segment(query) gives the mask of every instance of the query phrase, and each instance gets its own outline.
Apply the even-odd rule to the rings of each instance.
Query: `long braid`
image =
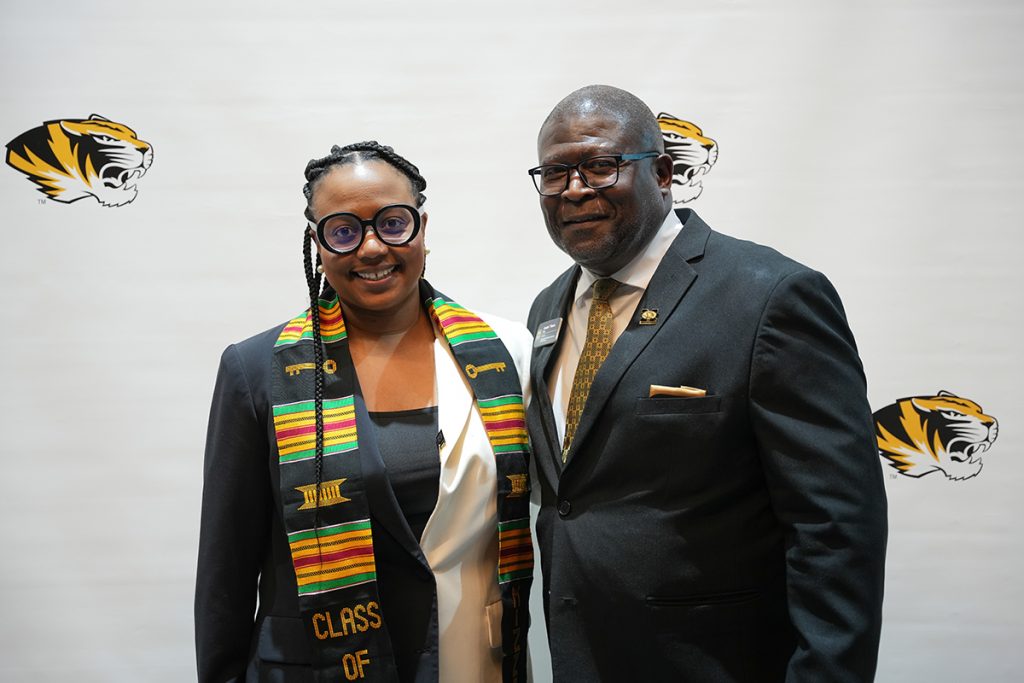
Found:
[[[323,366],[324,360],[319,311],[320,274],[314,270],[311,252],[312,235],[305,229],[303,244],[304,267],[310,300],[310,311],[313,333],[314,376],[315,454],[316,507],[314,529],[319,529],[322,474],[323,446],[323,398],[324,376]],[[317,263],[321,259],[317,255]]]

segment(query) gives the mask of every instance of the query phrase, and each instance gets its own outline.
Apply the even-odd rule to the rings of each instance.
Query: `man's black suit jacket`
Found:
[[[633,317],[596,376],[566,464],[562,466],[547,384],[561,340],[534,349],[532,363],[533,398],[528,418],[543,502],[537,525],[543,572],[543,593],[555,681],[867,681],[873,678],[879,638],[886,536],[886,503],[862,368],[838,295],[824,276],[765,247],[714,233],[692,210],[679,211],[684,227],[660,264]],[[580,270],[574,265],[536,298],[528,322],[532,333],[545,321],[565,317]],[[650,384],[706,388],[704,398],[648,397]],[[655,325],[639,325],[640,310],[658,310]]]

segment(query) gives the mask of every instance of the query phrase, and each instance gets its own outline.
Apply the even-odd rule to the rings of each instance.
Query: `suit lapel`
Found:
[[[472,394],[443,335],[435,328],[434,360],[438,405],[439,428],[444,439],[439,455],[443,482],[445,469],[454,448],[461,441],[471,415],[474,402]],[[443,507],[441,497],[446,495],[445,487],[440,485],[438,495],[438,503],[425,528],[421,545],[424,554],[429,556],[434,546],[445,541],[446,533],[442,530],[440,534],[433,532],[435,511]]]
[[[616,385],[641,352],[660,331],[697,277],[696,271],[689,262],[702,256],[711,230],[693,211],[683,210],[679,212],[683,228],[661,261],[628,324],[594,378],[567,460],[568,466],[602,411]],[[660,321],[653,325],[639,325],[637,312],[644,309],[658,309]]]
[[[537,411],[542,425],[545,456],[535,458],[540,466],[544,468],[549,481],[556,481],[562,467],[560,455],[561,450],[552,408],[548,383],[552,364],[557,358],[564,336],[569,308],[581,269],[577,266],[564,273],[554,284],[551,292],[549,308],[541,312],[538,324],[554,319],[562,319],[557,339],[552,343],[532,349],[531,370],[533,388],[532,399],[537,405]],[[539,455],[538,444],[534,443],[534,455]],[[530,435],[535,438],[539,435]]]

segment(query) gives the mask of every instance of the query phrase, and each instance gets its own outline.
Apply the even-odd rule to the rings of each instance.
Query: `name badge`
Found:
[[[542,323],[538,328],[534,340],[533,347],[537,348],[554,343],[557,339],[563,322],[562,318],[557,318]]]

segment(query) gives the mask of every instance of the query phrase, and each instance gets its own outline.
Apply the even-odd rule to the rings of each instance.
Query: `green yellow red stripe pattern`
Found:
[[[314,400],[308,400],[273,406],[273,415],[280,465],[315,458],[316,434]],[[353,395],[338,399],[323,400],[323,452],[324,456],[358,449]]]
[[[531,577],[534,563],[532,541],[529,518],[523,518],[499,523],[499,554],[498,577],[499,583],[504,583],[518,579]]]
[[[522,393],[508,393],[488,398],[478,398],[485,390],[477,384],[472,384],[479,411],[494,454],[499,460],[499,476],[505,469],[501,462],[512,464],[515,460],[514,454],[527,457],[529,450]],[[531,531],[528,516],[506,521],[499,521],[498,528],[499,559],[498,566],[498,582],[504,584],[519,580],[532,578],[534,561]],[[458,345],[481,340],[497,340],[497,335],[482,319],[461,306],[435,294],[431,310],[435,320],[448,341],[461,365],[465,365],[466,358],[460,358],[461,351],[454,349]],[[467,375],[471,383],[476,377]]]
[[[432,301],[431,311],[449,343],[453,347],[466,343],[488,339],[497,339],[495,332],[480,318],[458,304],[440,297],[435,297]]]
[[[338,299],[336,297],[328,301],[321,298],[318,302],[322,342],[327,343],[337,342],[348,337],[342,316]],[[275,343],[275,347],[282,346],[295,343],[303,339],[313,339],[312,319],[309,308],[301,314],[288,322]]]
[[[372,581],[376,578],[370,519],[365,519],[324,527],[299,531],[287,534],[297,580],[299,595],[310,595],[324,593]]]
[[[498,455],[516,452],[526,452],[528,443],[522,395],[511,394],[488,399],[477,400],[485,428],[495,454]]]

